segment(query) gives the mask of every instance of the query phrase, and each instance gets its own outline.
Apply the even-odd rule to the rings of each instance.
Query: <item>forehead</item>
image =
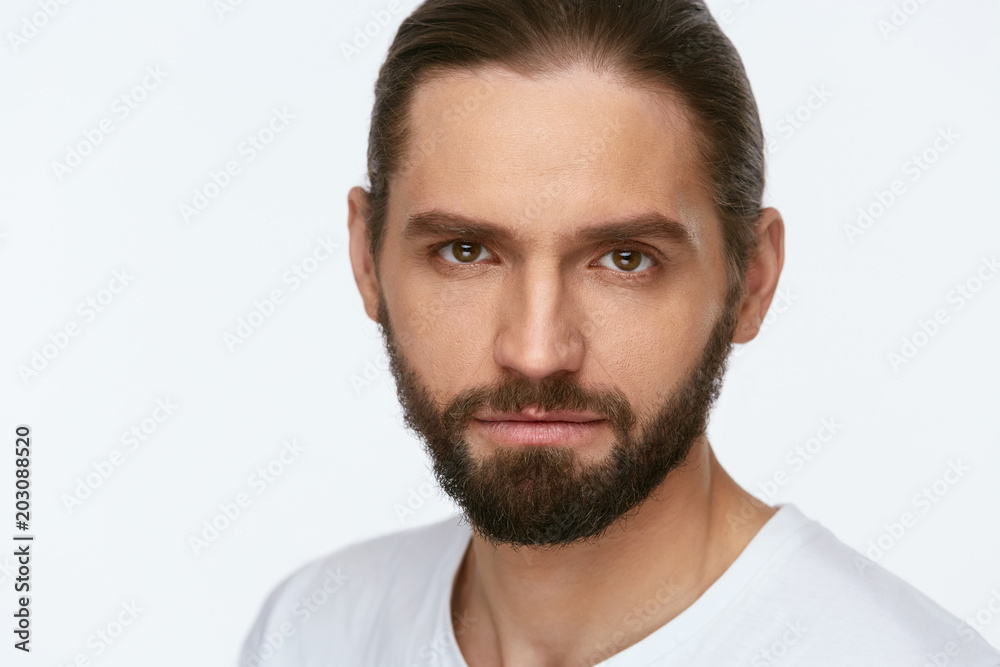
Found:
[[[515,231],[548,231],[566,235],[589,221],[658,212],[672,219],[687,220],[695,237],[703,236],[712,207],[695,142],[694,128],[686,108],[667,90],[655,91],[626,83],[618,77],[581,68],[530,78],[496,66],[469,72],[448,72],[418,86],[410,109],[409,138],[401,171],[394,177],[389,215],[408,216],[431,208],[501,222]]]

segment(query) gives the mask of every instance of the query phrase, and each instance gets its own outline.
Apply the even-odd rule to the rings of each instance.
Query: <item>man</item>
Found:
[[[997,667],[1000,657],[977,633],[907,584],[853,551],[791,504],[767,507],[737,485],[720,466],[705,435],[709,411],[719,392],[730,346],[754,339],[774,295],[784,260],[783,219],[774,208],[760,208],[764,181],[763,139],[757,109],[739,57],[700,1],[686,0],[428,0],[402,24],[377,82],[369,152],[370,189],[349,192],[350,251],[355,277],[368,314],[380,324],[407,424],[426,442],[438,481],[462,508],[462,516],[350,546],[299,569],[273,591],[244,647],[242,665],[512,666],[947,665]]]

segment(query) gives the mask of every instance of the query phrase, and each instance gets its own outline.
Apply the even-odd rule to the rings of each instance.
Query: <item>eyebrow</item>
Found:
[[[697,250],[698,243],[689,227],[658,213],[652,212],[621,220],[614,220],[587,227],[573,234],[574,238],[586,242],[625,241],[641,238],[658,238],[681,245],[690,250]],[[474,219],[442,211],[433,210],[410,215],[404,223],[403,232],[404,238],[412,240],[424,237],[441,236],[454,236],[458,238],[472,238],[489,242],[508,243],[517,240],[523,234],[492,222]]]

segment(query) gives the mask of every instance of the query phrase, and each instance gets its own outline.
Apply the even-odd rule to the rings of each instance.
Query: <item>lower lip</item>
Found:
[[[606,426],[606,420],[586,422],[553,421],[543,422],[513,421],[475,421],[483,427],[493,440],[509,445],[577,445],[587,442]]]

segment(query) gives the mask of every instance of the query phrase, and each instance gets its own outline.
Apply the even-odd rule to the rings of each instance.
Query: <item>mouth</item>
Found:
[[[473,422],[493,440],[505,445],[578,445],[583,444],[595,437],[607,425],[607,420],[597,413],[589,411],[574,411],[564,410],[545,412],[535,409],[530,409],[513,413],[484,412],[476,415]]]

